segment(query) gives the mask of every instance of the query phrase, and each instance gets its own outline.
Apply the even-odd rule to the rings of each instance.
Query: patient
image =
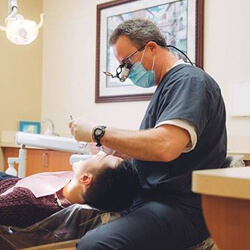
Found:
[[[103,153],[84,161],[79,161],[73,165],[73,171],[65,172],[59,172],[41,173],[30,176],[23,179],[15,178],[7,179],[0,181],[0,225],[15,226],[24,228],[44,219],[54,213],[75,203],[83,204],[87,204],[104,211],[112,211],[116,212],[122,210],[130,205],[139,188],[139,181],[137,172],[132,164],[128,161],[124,161],[120,158]]]

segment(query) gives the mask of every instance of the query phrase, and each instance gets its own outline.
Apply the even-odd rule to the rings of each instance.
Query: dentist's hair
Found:
[[[129,19],[131,20],[127,20],[122,23],[118,25],[111,35],[109,41],[110,45],[115,45],[119,37],[124,35],[124,36],[128,37],[133,44],[138,48],[139,48],[146,44],[147,42],[152,41],[156,42],[158,45],[167,49],[167,44],[165,39],[160,30],[152,21],[144,19]]]
[[[128,207],[132,204],[133,200],[139,191],[140,183],[137,171],[134,165],[130,161],[124,160],[115,167],[108,167],[106,166],[101,169],[95,174],[93,182],[84,195],[84,202],[89,205],[104,211],[114,212],[118,212]]]

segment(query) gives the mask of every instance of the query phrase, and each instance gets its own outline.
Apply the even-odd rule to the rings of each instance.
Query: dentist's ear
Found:
[[[85,174],[80,178],[80,182],[86,186],[90,186],[92,184],[93,180],[93,175],[91,174],[87,174],[89,175]]]
[[[154,55],[155,55],[157,50],[157,45],[158,47],[157,43],[153,42],[155,41],[151,41],[147,43],[147,46],[153,54]]]

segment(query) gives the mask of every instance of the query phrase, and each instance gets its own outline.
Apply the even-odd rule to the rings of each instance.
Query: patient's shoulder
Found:
[[[7,190],[15,185],[18,181],[19,180],[21,179],[19,178],[8,178],[10,179],[1,180],[0,183],[0,194],[4,193]]]

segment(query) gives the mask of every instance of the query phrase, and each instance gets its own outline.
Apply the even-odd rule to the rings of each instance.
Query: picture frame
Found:
[[[95,103],[115,102],[144,101],[150,100],[156,87],[148,88],[141,88],[136,86],[128,79],[122,84],[119,79],[106,76],[103,72],[106,71],[114,73],[119,64],[113,54],[113,50],[108,41],[109,37],[117,25],[127,19],[139,17],[147,18],[156,23],[164,35],[168,44],[174,45],[185,52],[191,60],[198,67],[203,68],[203,63],[204,9],[204,0],[117,0],[97,5],[97,21],[96,62]],[[176,55],[182,55],[177,53]],[[174,53],[176,52],[171,49]]]
[[[32,121],[19,121],[19,131],[21,131],[27,133],[40,134],[41,128],[41,124],[40,122]]]

